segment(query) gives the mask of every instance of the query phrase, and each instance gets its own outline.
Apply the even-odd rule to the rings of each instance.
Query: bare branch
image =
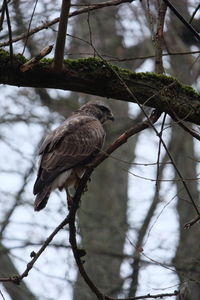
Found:
[[[23,72],[25,72],[33,68],[38,62],[52,51],[53,47],[53,45],[49,45],[51,46],[46,47],[42,50],[41,51],[37,56],[28,61],[24,64],[20,66],[20,70]]]
[[[28,276],[29,272],[33,267],[35,263],[47,247],[58,232],[67,224],[68,224],[70,216],[68,215],[56,228],[50,235],[46,240],[42,246],[37,253],[33,252],[31,254],[32,260],[28,263],[26,268],[24,272],[19,276],[16,276],[4,278],[0,278],[0,282],[12,282],[18,284],[22,281],[23,278]]]
[[[153,294],[148,294],[143,296],[139,296],[127,298],[117,298],[119,299],[115,298],[107,297],[106,295],[105,299],[108,300],[131,300],[148,299],[152,298],[154,299],[158,298],[162,299],[164,297],[170,297],[179,295],[179,291],[174,291],[173,293],[169,293]]]
[[[156,123],[159,118],[161,114],[161,112],[157,110],[154,110],[151,114],[148,120],[141,122],[126,131],[115,140],[103,153],[99,154],[95,160],[91,163],[90,167],[95,168],[107,158],[108,158],[111,153],[112,153],[123,144],[127,142],[128,138],[129,138],[145,129],[153,127],[152,126],[152,124]]]
[[[197,216],[190,221],[188,222],[184,225],[184,229],[190,229],[194,224],[199,223],[200,217],[199,215]]]

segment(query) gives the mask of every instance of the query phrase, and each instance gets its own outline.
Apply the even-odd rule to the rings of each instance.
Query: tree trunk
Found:
[[[199,244],[196,240],[200,233],[200,228],[198,224],[194,225],[190,230],[184,230],[184,224],[192,219],[196,216],[196,212],[181,182],[176,182],[178,196],[177,211],[178,211],[180,226],[180,238],[175,257],[174,262],[180,281],[181,287],[181,295],[177,296],[177,299],[190,300],[200,300],[200,287],[199,280],[200,270],[199,261],[200,257],[199,250]],[[188,134],[175,127],[173,130],[172,138],[174,146],[173,154],[178,168],[181,171],[183,178],[189,179],[193,179],[197,178],[195,155],[193,138]],[[190,47],[195,44],[195,40],[192,35],[172,13],[168,32],[171,33],[167,40],[170,46],[170,51],[189,51]],[[195,81],[199,71],[197,73],[198,64],[193,65],[194,62],[192,56],[178,56],[177,58],[171,57],[171,64],[173,72],[173,75],[184,83],[190,85]],[[186,183],[193,198],[197,206],[199,205],[199,195],[197,183],[197,180],[188,180]],[[176,1],[176,7],[186,19],[189,18],[188,8],[188,2],[185,0],[181,3]],[[194,68],[190,68],[192,64]],[[184,72],[187,68],[188,72]],[[176,41],[174,39],[176,35]]]
[[[127,198],[128,173],[122,170],[123,165],[117,159],[109,158],[96,170],[88,187],[88,191],[82,201],[79,213],[80,233],[82,241],[81,242],[82,247],[86,250],[87,254],[84,259],[86,270],[92,279],[102,292],[108,295],[116,296],[121,289],[123,281],[120,276],[120,268],[123,258],[123,251],[127,227],[126,215],[127,209]],[[120,51],[123,51],[122,42],[122,37],[117,34],[116,29],[116,20],[117,8],[109,8],[110,17],[99,12],[95,17],[90,19],[92,31],[96,32],[95,36],[101,36],[101,39],[97,39],[91,40],[100,53],[112,54],[116,54]],[[128,118],[128,104],[116,101],[114,105],[110,102],[112,108],[116,119],[114,123],[109,126],[110,130],[107,136],[107,140],[111,141],[121,133],[125,127],[123,124]],[[79,274],[74,289],[74,300],[83,300],[81,299],[93,300],[94,296],[89,289]],[[133,158],[135,142],[131,141],[114,153],[114,157],[129,161]],[[88,25],[84,17],[81,16],[77,21],[73,35],[77,35],[77,30],[84,39],[88,39]],[[74,40],[71,45],[71,53],[81,52],[87,53],[92,50]],[[86,99],[95,99],[91,96]],[[112,35],[113,39],[108,38]]]
[[[184,230],[184,224],[192,219],[196,216],[196,212],[181,182],[176,182],[178,194],[178,199],[177,208],[179,216],[180,228],[180,238],[175,257],[174,262],[181,284],[181,293],[184,294],[184,300],[200,300],[200,291],[199,276],[200,272],[199,257],[199,244],[196,240],[200,233],[200,228],[198,224],[194,225],[190,230]],[[196,168],[196,163],[193,159],[195,158],[193,141],[192,137],[178,128],[173,129],[174,152],[174,156],[177,166],[182,174],[183,178],[189,179],[193,179],[197,177]],[[199,194],[196,180],[185,181],[196,204],[199,205]]]

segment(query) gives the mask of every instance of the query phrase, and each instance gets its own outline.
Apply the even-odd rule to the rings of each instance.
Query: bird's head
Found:
[[[112,112],[109,106],[103,102],[99,101],[91,101],[84,105],[78,110],[80,111],[84,111],[84,112],[97,118],[102,124],[109,120],[110,120],[114,121],[114,117]]]

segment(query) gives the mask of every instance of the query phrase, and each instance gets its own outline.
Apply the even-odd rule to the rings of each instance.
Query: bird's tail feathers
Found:
[[[47,203],[51,192],[51,188],[50,187],[46,187],[42,192],[37,194],[34,204],[34,209],[35,211],[39,211],[45,207]]]

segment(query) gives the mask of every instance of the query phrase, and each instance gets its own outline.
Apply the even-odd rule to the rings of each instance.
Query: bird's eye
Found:
[[[100,106],[101,111],[104,112],[109,112],[108,108],[104,106]]]

